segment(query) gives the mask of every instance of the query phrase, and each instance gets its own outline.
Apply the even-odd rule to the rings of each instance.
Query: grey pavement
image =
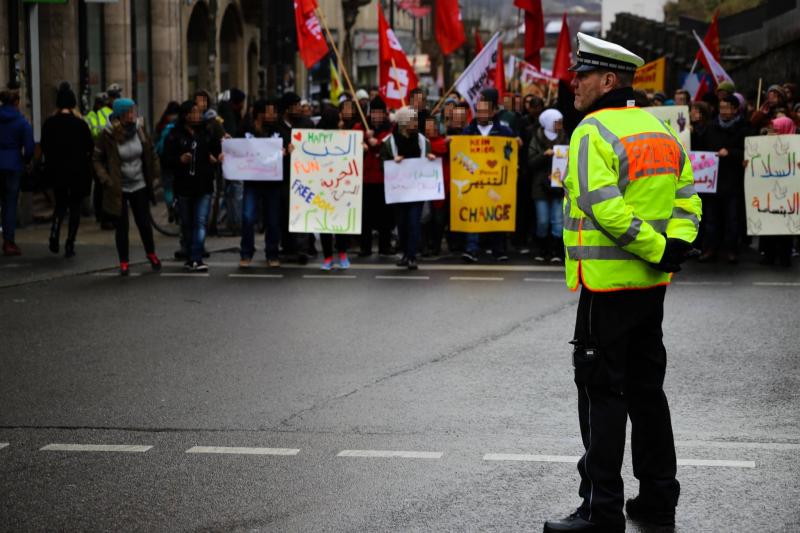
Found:
[[[358,262],[352,270],[321,275],[314,267],[238,270],[236,252],[213,253],[209,276],[182,275],[179,263],[168,263],[160,276],[137,264],[130,279],[115,276],[113,247],[99,242],[96,262],[79,246],[75,274],[61,277],[55,262],[34,279],[18,278],[0,291],[0,531],[541,531],[543,520],[568,513],[578,504],[575,459],[581,453],[569,348],[578,297],[565,288],[559,267],[537,267],[519,257],[509,265],[485,264],[466,270],[454,259],[425,263],[413,274],[376,259]],[[668,291],[664,327],[669,360],[666,388],[672,409],[682,490],[675,531],[797,531],[800,523],[797,455],[800,450],[800,375],[797,342],[800,269],[760,268],[751,252],[742,265],[689,265]],[[141,445],[145,451],[41,450],[58,445]],[[627,457],[623,473],[628,497],[638,488]],[[194,447],[234,447],[226,453],[185,453]],[[628,532],[664,531],[629,522]],[[5,282],[9,262],[18,258],[0,258],[0,276]],[[35,259],[36,242],[22,248]]]

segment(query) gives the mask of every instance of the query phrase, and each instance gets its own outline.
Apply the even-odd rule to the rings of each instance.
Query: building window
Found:
[[[243,79],[242,72],[243,30],[234,5],[229,5],[224,14],[220,30],[220,90],[225,91],[235,87],[241,88]]]
[[[209,55],[209,37],[208,24],[209,13],[205,3],[198,1],[193,10],[189,22],[187,34],[187,69],[188,95],[194,95],[199,89],[207,89],[209,85],[208,69]]]
[[[92,2],[80,2],[79,7],[79,33],[81,70],[80,103],[85,113],[93,109],[94,100],[98,94],[105,90],[105,60],[104,9],[103,4]]]
[[[153,125],[151,62],[150,8],[150,0],[131,0],[131,18],[133,26],[131,31],[132,41],[132,61],[133,97],[137,104],[139,115],[145,118],[147,125]]]

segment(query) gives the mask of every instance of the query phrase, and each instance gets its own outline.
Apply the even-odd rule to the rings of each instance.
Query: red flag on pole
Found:
[[[499,100],[501,103],[505,92],[506,83],[505,82],[505,65],[503,57],[503,46],[501,41],[499,41],[497,49],[497,56],[494,75],[494,85],[498,93]]]
[[[541,0],[514,0],[514,5],[519,8],[525,11],[525,60],[540,69],[541,67],[541,59],[540,50],[544,47],[545,41],[543,16],[543,12]]]
[[[315,13],[317,6],[316,0],[295,0],[294,4],[298,49],[306,68],[310,68],[317,63],[329,53],[328,46],[323,33],[322,27]]]
[[[477,27],[476,27],[474,31],[475,45],[475,55],[477,55],[483,48],[483,43],[480,37],[480,33]]]
[[[437,0],[436,4],[435,21],[435,35],[441,49],[443,55],[447,56],[462,46],[466,40],[458,0]]]
[[[379,54],[379,93],[389,108],[398,108],[406,104],[409,92],[417,87],[418,81],[415,73],[394,33],[385,18],[382,7],[381,2],[377,2],[378,16]]]
[[[562,18],[562,24],[556,50],[552,72],[553,77],[564,81],[568,83],[572,81],[573,77],[573,73],[568,70],[572,63],[571,52],[571,47],[570,34],[567,19],[567,15],[565,11]]]
[[[703,42],[708,50],[716,61],[720,62],[720,46],[718,22],[718,10],[714,12],[711,23],[703,40]],[[711,68],[702,51],[703,50],[698,50],[695,61],[700,61],[704,66],[707,72],[711,73]]]

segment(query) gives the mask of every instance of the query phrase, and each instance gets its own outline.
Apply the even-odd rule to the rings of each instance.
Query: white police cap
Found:
[[[603,68],[613,70],[632,72],[645,63],[642,58],[617,44],[578,32],[577,37],[578,43],[577,60],[576,64],[570,67],[569,71],[582,72]]]

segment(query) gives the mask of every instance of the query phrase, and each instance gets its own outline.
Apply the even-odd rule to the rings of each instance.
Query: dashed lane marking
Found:
[[[308,279],[355,279],[358,277],[355,275],[344,275],[333,273],[328,274],[312,275],[303,275],[303,278]]]
[[[163,272],[159,274],[162,277],[176,277],[199,278],[206,278],[210,276],[210,273],[206,272],[199,272],[195,273],[191,272]]]
[[[504,281],[505,278],[501,277],[488,277],[466,276],[451,276],[449,281]]]
[[[0,443],[0,449],[2,449],[9,446],[9,443]]]
[[[236,273],[232,273],[227,276],[231,278],[254,278],[275,279],[279,279],[285,276],[282,274],[248,274]]]
[[[677,281],[672,283],[679,286],[730,286],[734,284],[729,281]]]
[[[733,449],[753,449],[760,450],[789,451],[800,450],[800,443],[784,442],[752,442],[730,441],[685,440],[687,441],[675,441],[676,447],[691,447],[710,448]]]
[[[800,282],[754,282],[753,285],[756,286],[761,286],[782,287],[800,287]]]
[[[92,273],[92,276],[103,277],[122,277],[118,271],[111,271],[109,272],[96,272]],[[128,277],[138,277],[142,275],[140,272],[129,272]]]
[[[524,278],[525,283],[526,282],[535,282],[556,283],[565,283],[565,280],[562,278]]]
[[[719,460],[686,459],[677,459],[677,466],[696,466],[719,467],[751,468],[757,467],[754,461]]]
[[[423,262],[418,263],[420,270],[433,271],[474,271],[503,272],[564,272],[564,266],[512,265],[488,264],[484,265],[466,264],[431,264]],[[353,263],[349,268],[353,270],[393,270],[397,268],[393,261],[381,264],[373,264]],[[319,263],[310,263],[306,265],[290,264],[283,264],[279,268],[289,270],[313,270],[319,268]],[[215,261],[204,263],[210,267],[223,267],[238,268],[239,262]],[[169,261],[165,260],[163,264],[176,266],[183,263],[175,261]]]
[[[441,459],[443,452],[430,452],[408,451],[374,450],[343,450],[337,454],[337,457],[381,458],[399,458],[422,459]]]
[[[516,454],[490,453],[483,456],[483,461],[507,461],[540,462],[563,463],[576,463],[581,457],[577,456],[541,455],[527,454]],[[682,466],[728,467],[741,468],[755,468],[755,461],[719,460],[689,459],[677,459],[677,465]]]
[[[393,275],[395,276],[389,275],[376,275],[374,279],[385,280],[430,280],[430,276],[413,276]]]
[[[49,444],[41,448],[40,451],[56,451],[79,452],[115,452],[138,453],[142,453],[146,452],[152,448],[152,446],[146,445],[106,445],[84,444],[65,444],[56,443]]]
[[[265,455],[292,456],[299,454],[300,449],[271,448],[257,447],[228,447],[206,446],[195,446],[185,451],[185,453],[196,454],[227,454],[250,455]]]

